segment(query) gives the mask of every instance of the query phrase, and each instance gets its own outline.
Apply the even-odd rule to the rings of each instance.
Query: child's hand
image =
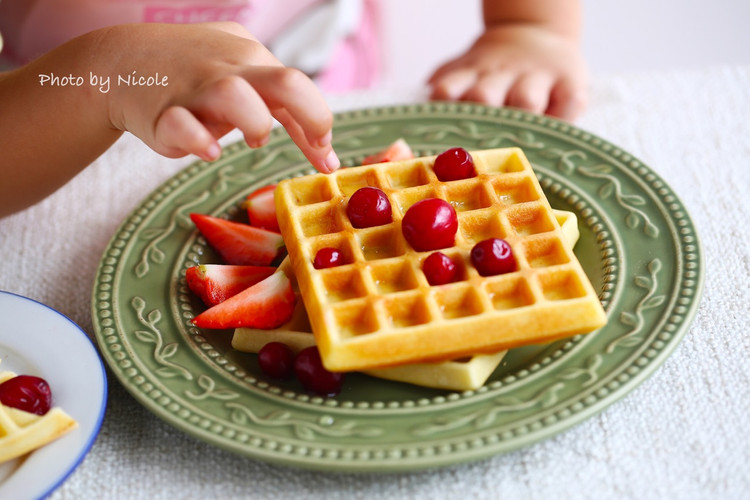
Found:
[[[251,147],[261,146],[267,141],[274,117],[279,121],[312,164],[320,171],[329,172],[339,167],[339,161],[331,146],[332,115],[325,101],[312,81],[300,71],[285,67],[242,27],[233,23],[207,23],[194,25],[165,25],[143,24],[114,27],[101,33],[96,58],[110,61],[105,72],[126,76],[135,70],[139,76],[168,76],[168,85],[145,87],[115,85],[113,80],[111,90],[106,96],[109,121],[114,129],[132,132],[158,153],[171,157],[177,157],[192,153],[206,160],[214,160],[221,154],[217,138],[238,127]]]
[[[538,113],[545,113],[571,121],[584,110],[586,103],[586,68],[577,44],[568,37],[531,23],[508,23],[490,27],[465,54],[439,68],[430,79],[433,99],[474,101],[497,106],[507,105]]]
[[[266,142],[275,116],[312,164],[320,171],[331,172],[340,165],[331,145],[332,115],[313,82],[297,70],[284,67],[269,51],[238,25],[227,23],[189,25],[133,24],[102,29],[71,40],[21,68],[0,74],[0,135],[3,154],[0,158],[0,217],[22,209],[44,198],[63,185],[110,147],[124,131],[130,131],[157,152],[170,157],[178,157],[193,153],[207,160],[214,160],[221,154],[217,138],[238,127],[251,147]],[[133,78],[143,78],[143,86],[124,83]],[[91,83],[97,77],[109,78],[109,84]]]

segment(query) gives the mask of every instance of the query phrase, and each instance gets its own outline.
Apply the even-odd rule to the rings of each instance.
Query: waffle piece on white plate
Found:
[[[0,463],[22,456],[55,440],[78,426],[77,422],[59,407],[53,407],[43,415],[40,415],[4,405],[0,402]],[[15,377],[15,373],[8,371],[0,372],[0,383]]]
[[[592,286],[569,245],[527,158],[518,147],[470,152],[474,163],[472,176],[441,182],[433,169],[436,156],[343,169],[328,175],[317,174],[280,181],[276,191],[277,217],[323,363],[330,371],[358,371],[417,363],[442,361],[546,342],[594,330],[606,324],[606,315]],[[415,250],[416,241],[407,242],[402,229],[404,217],[411,206],[428,199],[446,200],[456,212],[457,230],[451,244],[440,249],[458,266],[458,280],[441,286],[431,286],[422,270],[423,261],[433,252]],[[373,227],[355,228],[347,212],[347,205],[353,194],[366,185],[381,190],[390,202],[392,220]],[[490,238],[501,238],[510,245],[516,263],[509,273],[481,276],[469,257],[475,244]],[[317,270],[312,262],[321,248],[334,248],[344,257],[340,266]],[[429,241],[433,234],[425,233],[418,236]]]

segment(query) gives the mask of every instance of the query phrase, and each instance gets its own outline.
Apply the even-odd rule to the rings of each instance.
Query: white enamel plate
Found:
[[[100,428],[105,411],[107,390],[107,382],[103,365],[93,344],[84,332],[67,317],[43,304],[15,294],[0,291],[0,370],[42,377],[50,384],[54,406],[59,406],[78,422],[78,427],[55,441],[20,458],[0,464],[0,498],[26,499],[42,498],[59,486],[78,465],[91,447]]]

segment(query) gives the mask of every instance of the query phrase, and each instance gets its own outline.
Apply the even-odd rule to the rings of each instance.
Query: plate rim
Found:
[[[617,390],[604,397],[598,399],[581,411],[576,412],[573,418],[538,429],[518,441],[518,445],[509,448],[502,446],[487,446],[483,453],[472,453],[470,457],[457,460],[446,460],[444,456],[436,456],[434,460],[421,460],[417,463],[398,463],[392,470],[417,469],[446,465],[482,458],[521,447],[556,434],[593,416],[631,392],[658,369],[680,343],[687,332],[698,309],[705,279],[704,255],[696,227],[680,200],[668,184],[651,169],[641,162],[604,139],[569,124],[545,117],[507,108],[489,108],[481,105],[431,102],[427,103],[395,105],[346,111],[336,114],[336,119],[367,114],[378,115],[391,113],[397,110],[405,112],[418,110],[423,112],[433,110],[435,106],[446,106],[474,113],[478,112],[486,114],[493,112],[505,114],[505,118],[514,118],[546,127],[552,126],[560,131],[573,131],[587,141],[596,141],[622,153],[659,181],[671,195],[674,203],[682,207],[683,217],[692,232],[695,249],[693,253],[697,258],[698,274],[694,288],[694,297],[682,318],[679,328],[673,334],[667,345],[628,381],[626,390]],[[259,449],[250,454],[241,446],[232,446],[222,442],[214,442],[202,431],[179,419],[170,418],[170,413],[137,390],[117,369],[112,367],[118,379],[138,401],[172,425],[193,436],[206,440],[216,446],[270,462],[329,471],[346,472],[373,471],[365,464],[351,464],[338,468],[327,462],[323,465],[312,463],[308,460],[296,460],[292,455],[279,457],[273,454],[265,454]],[[104,263],[102,259],[98,268],[92,298],[92,315],[96,334],[101,346],[102,336],[95,301],[95,296]],[[155,194],[181,174],[192,168],[197,169],[208,164],[199,160],[166,181],[147,196],[134,208],[133,213]],[[225,156],[247,154],[247,147],[240,143],[236,143],[225,148]],[[130,217],[126,217],[118,228],[104,253],[105,256]],[[111,367],[115,361],[106,353],[104,358]],[[391,472],[381,468],[375,472]]]

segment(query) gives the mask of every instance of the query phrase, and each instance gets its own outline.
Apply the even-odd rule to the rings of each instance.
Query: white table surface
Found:
[[[143,408],[111,376],[108,408],[99,437],[80,467],[50,496],[55,500],[69,498],[328,498],[748,498],[750,492],[750,200],[750,67],[715,67],[706,69],[593,77],[590,109],[577,125],[627,150],[665,178],[685,204],[698,229],[705,256],[705,288],[700,308],[683,342],[651,378],[602,413],[557,436],[517,451],[477,462],[429,471],[391,475],[347,475],[307,472],[266,464],[228,453],[179,432]],[[0,288],[38,300],[66,314],[92,336],[90,298],[95,272],[104,248],[121,221],[152,190],[192,161],[162,159],[131,136],[125,136],[97,162],[48,199],[25,211],[0,221]],[[335,111],[418,100],[421,92],[384,91],[331,97],[330,104]]]

